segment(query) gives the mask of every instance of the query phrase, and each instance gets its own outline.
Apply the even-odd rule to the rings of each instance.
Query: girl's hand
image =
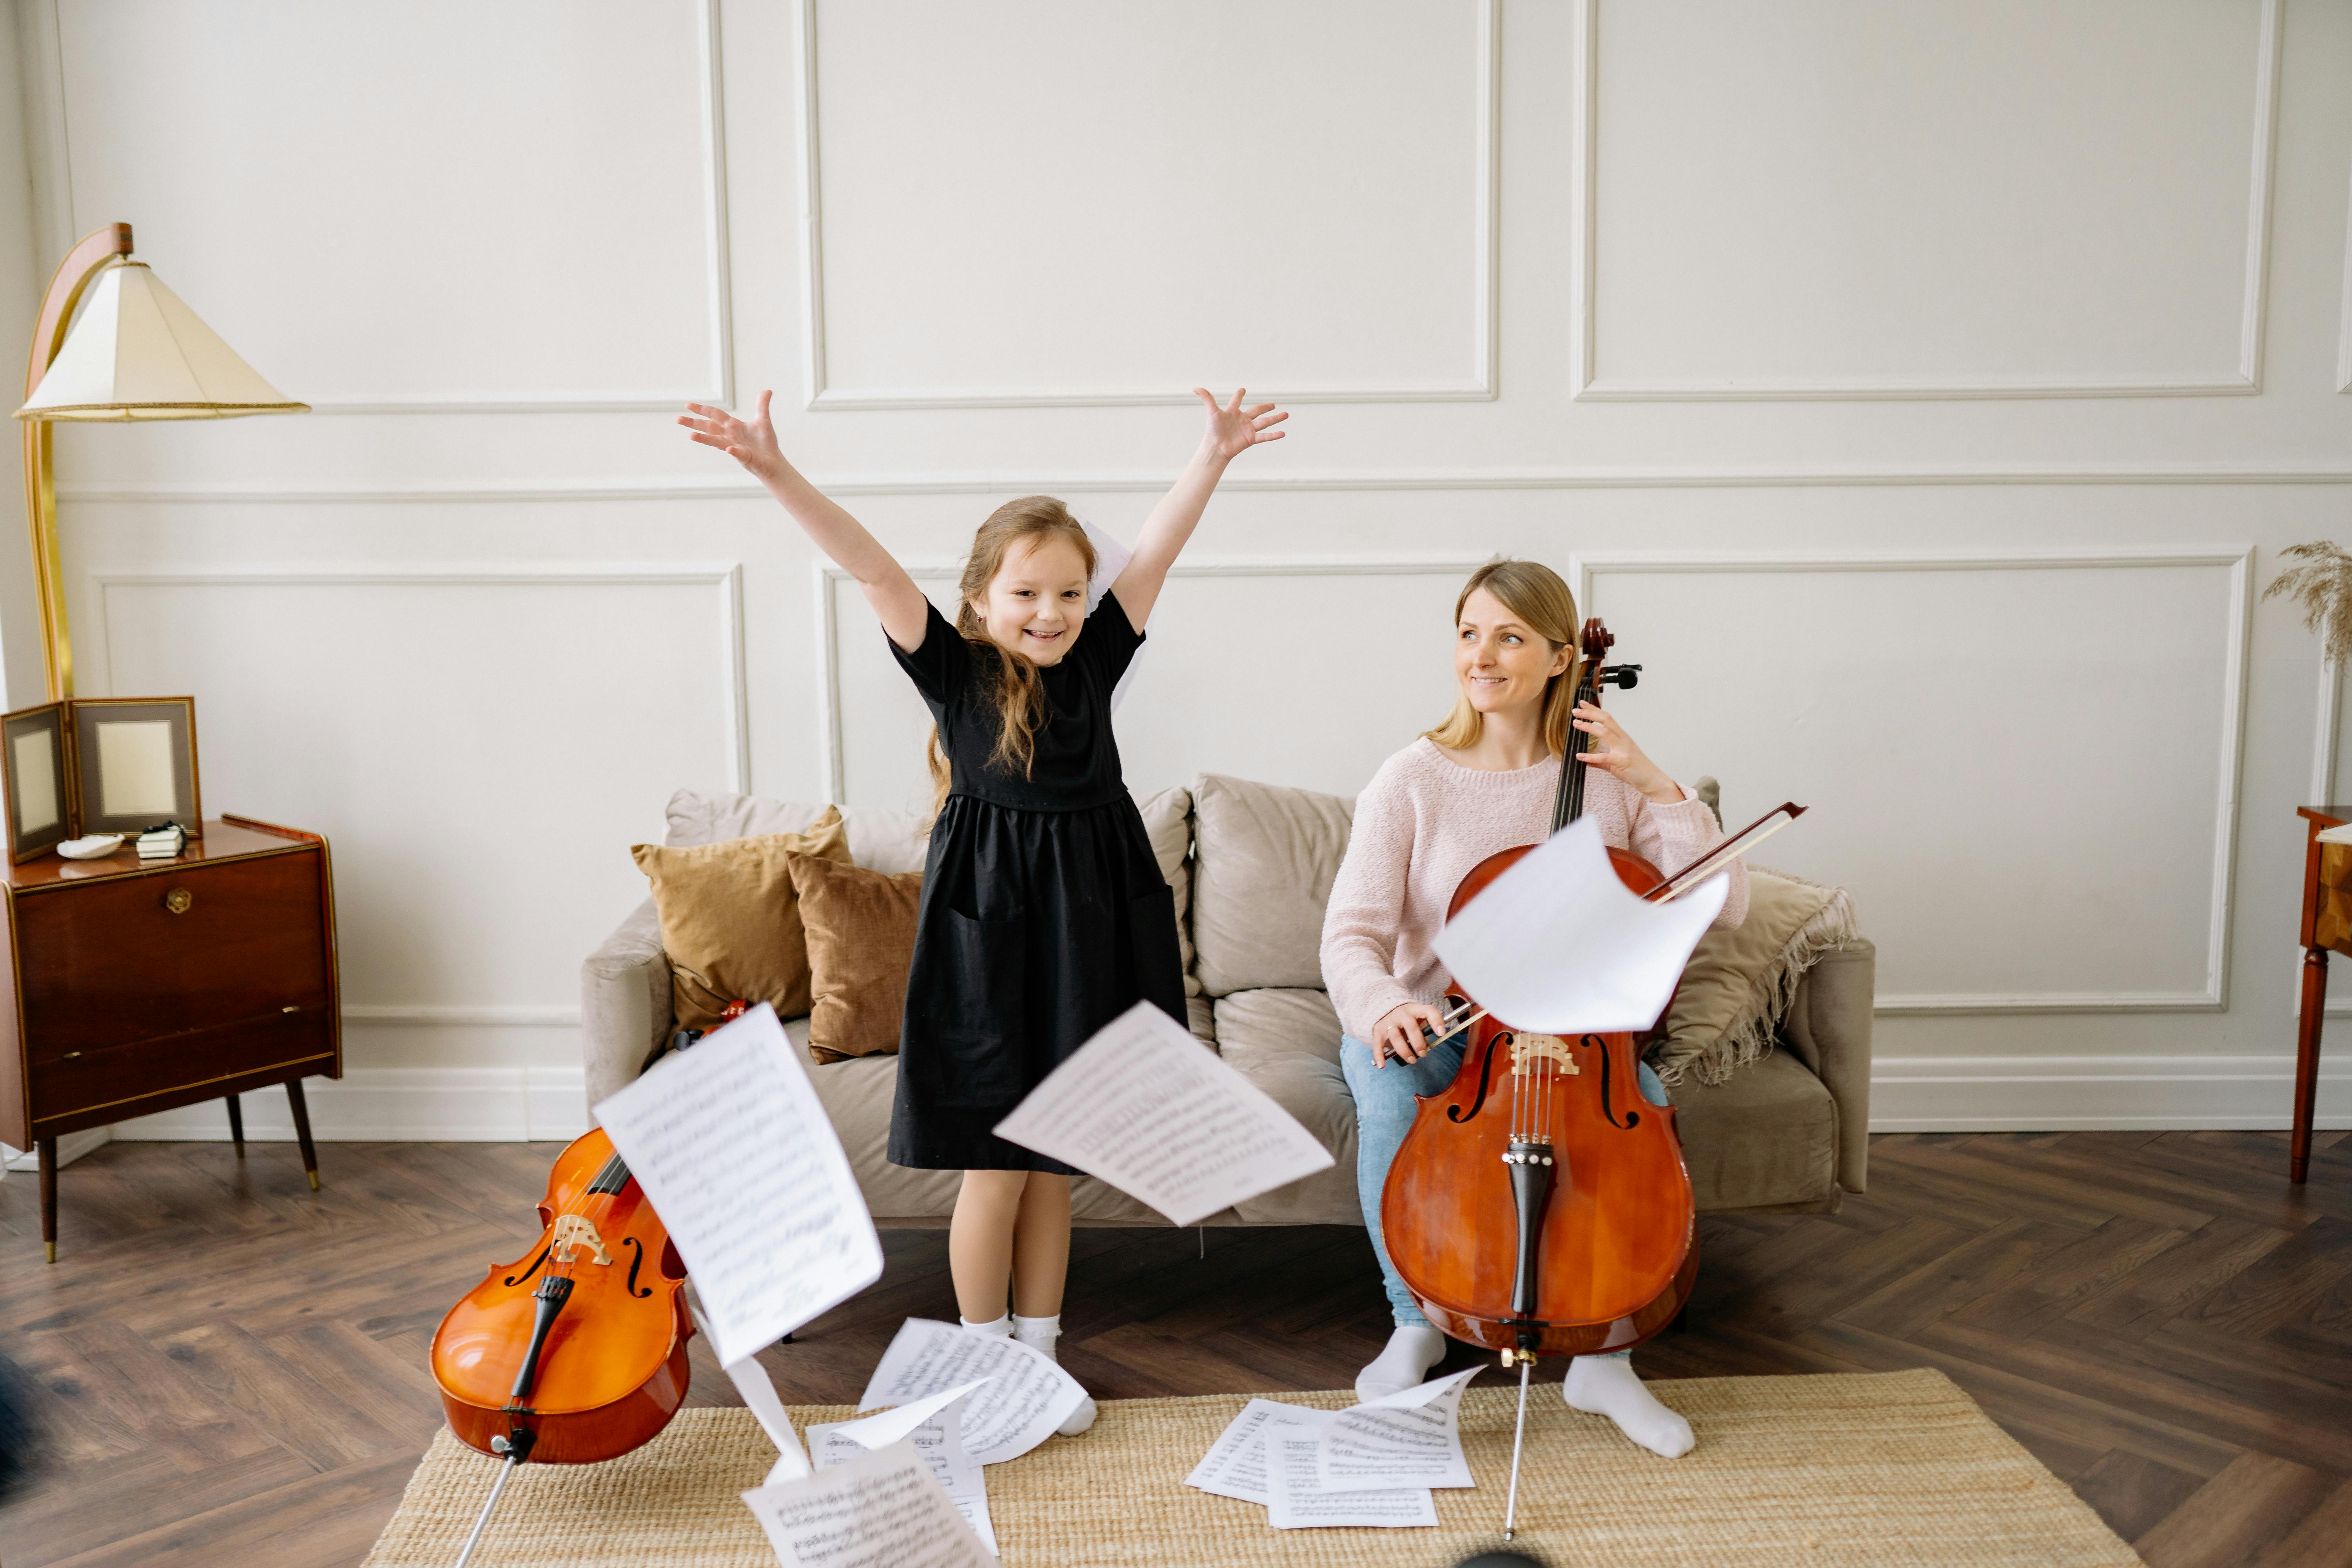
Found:
[[[1384,1066],[1384,1058],[1389,1054],[1406,1063],[1417,1061],[1431,1048],[1422,1032],[1423,1024],[1434,1034],[1443,1026],[1443,1010],[1435,1005],[1413,1002],[1401,1005],[1381,1016],[1375,1026],[1371,1043],[1376,1068]]]
[[[1631,739],[1613,716],[1593,703],[1579,702],[1571,721],[1575,728],[1591,737],[1591,748],[1576,756],[1577,762],[1610,772],[1655,804],[1675,805],[1686,798],[1681,787],[1651,761]]]
[[[680,416],[677,423],[688,429],[695,442],[724,450],[763,483],[772,482],[787,468],[769,413],[772,393],[764,390],[759,395],[755,417],[748,423],[717,407],[688,403],[688,415]]]
[[[1208,390],[1197,387],[1192,390],[1207,407],[1208,418],[1202,446],[1220,461],[1228,461],[1254,445],[1283,438],[1285,432],[1271,428],[1287,418],[1287,412],[1276,412],[1272,403],[1243,407],[1242,401],[1245,389],[1237,389],[1230,405],[1222,406]]]

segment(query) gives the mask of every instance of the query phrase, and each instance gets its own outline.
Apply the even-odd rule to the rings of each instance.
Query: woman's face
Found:
[[[1007,550],[982,599],[971,601],[990,639],[1002,648],[1019,653],[1039,666],[1053,666],[1065,658],[1083,629],[1088,576],[1084,556],[1067,538],[1047,535],[1020,541]]]
[[[1556,649],[1482,586],[1468,595],[1458,620],[1455,661],[1460,688],[1472,707],[1482,714],[1499,715],[1524,709],[1539,709],[1549,679],[1568,668],[1569,649]]]

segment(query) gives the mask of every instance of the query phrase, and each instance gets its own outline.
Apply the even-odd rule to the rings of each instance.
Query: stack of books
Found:
[[[177,858],[183,851],[187,838],[185,832],[178,824],[167,824],[140,834],[135,841],[138,858],[142,860]]]

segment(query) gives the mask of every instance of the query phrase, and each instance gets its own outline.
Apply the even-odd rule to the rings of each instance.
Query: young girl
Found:
[[[1383,1244],[1379,1210],[1390,1166],[1414,1119],[1417,1097],[1444,1093],[1461,1065],[1467,1036],[1426,1046],[1422,1026],[1439,1027],[1445,976],[1431,947],[1461,877],[1492,853],[1546,838],[1570,726],[1589,736],[1585,808],[1611,846],[1633,848],[1663,870],[1688,864],[1723,836],[1710,811],[1653,763],[1604,709],[1576,703],[1578,611],[1565,582],[1541,563],[1496,559],[1472,574],[1457,600],[1454,654],[1459,693],[1449,719],[1388,760],[1356,801],[1350,839],[1328,903],[1320,961],[1328,990],[1344,1028],[1341,1065],[1359,1114],[1359,1193],[1396,1323],[1389,1346],[1359,1376],[1357,1391],[1367,1401],[1420,1384],[1445,1352],[1445,1342],[1397,1275]],[[1629,1438],[1670,1458],[1688,1451],[1694,1439],[1686,1421],[1651,1396],[1633,1373],[1627,1352],[1575,1357],[1563,1384],[1569,1405],[1610,1417]],[[1745,868],[1735,859],[1718,926],[1740,924],[1748,900]],[[1653,1103],[1664,1104],[1664,1088],[1645,1063],[1640,1068],[1643,1092]]]
[[[781,454],[764,391],[751,423],[698,404],[680,421],[697,442],[723,449],[762,482],[827,556],[858,581],[907,672],[937,721],[929,755],[938,793],[908,991],[888,1158],[901,1166],[964,1171],[950,1228],[950,1268],[964,1328],[1055,1352],[1070,1244],[1070,1167],[992,1136],[991,1128],[1094,1032],[1139,1000],[1151,1000],[1181,1024],[1186,1016],[1172,900],[1122,774],[1111,722],[1111,694],[1137,650],[1168,570],[1188,540],[1229,461],[1253,445],[1283,437],[1273,404],[1223,405],[1198,388],[1208,426],[1187,468],[1147,520],[1130,560],[1090,616],[1086,601],[1097,558],[1082,527],[1058,500],[1039,495],[1005,503],[981,526],[962,575],[954,626],[935,609],[902,567],[853,517],[814,488]],[[1081,1432],[1095,1419],[1089,1399],[1062,1429]]]

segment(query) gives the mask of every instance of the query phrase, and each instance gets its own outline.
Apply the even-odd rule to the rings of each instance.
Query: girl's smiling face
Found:
[[[1458,681],[1467,702],[1481,714],[1495,714],[1541,703],[1549,679],[1565,671],[1570,662],[1569,649],[1554,647],[1482,586],[1465,600],[1457,625],[1455,658]]]
[[[983,597],[971,602],[991,641],[1004,649],[1020,654],[1039,666],[1052,666],[1063,660],[1083,629],[1089,574],[1082,553],[1069,540],[1048,535],[1023,541],[1008,549]]]

